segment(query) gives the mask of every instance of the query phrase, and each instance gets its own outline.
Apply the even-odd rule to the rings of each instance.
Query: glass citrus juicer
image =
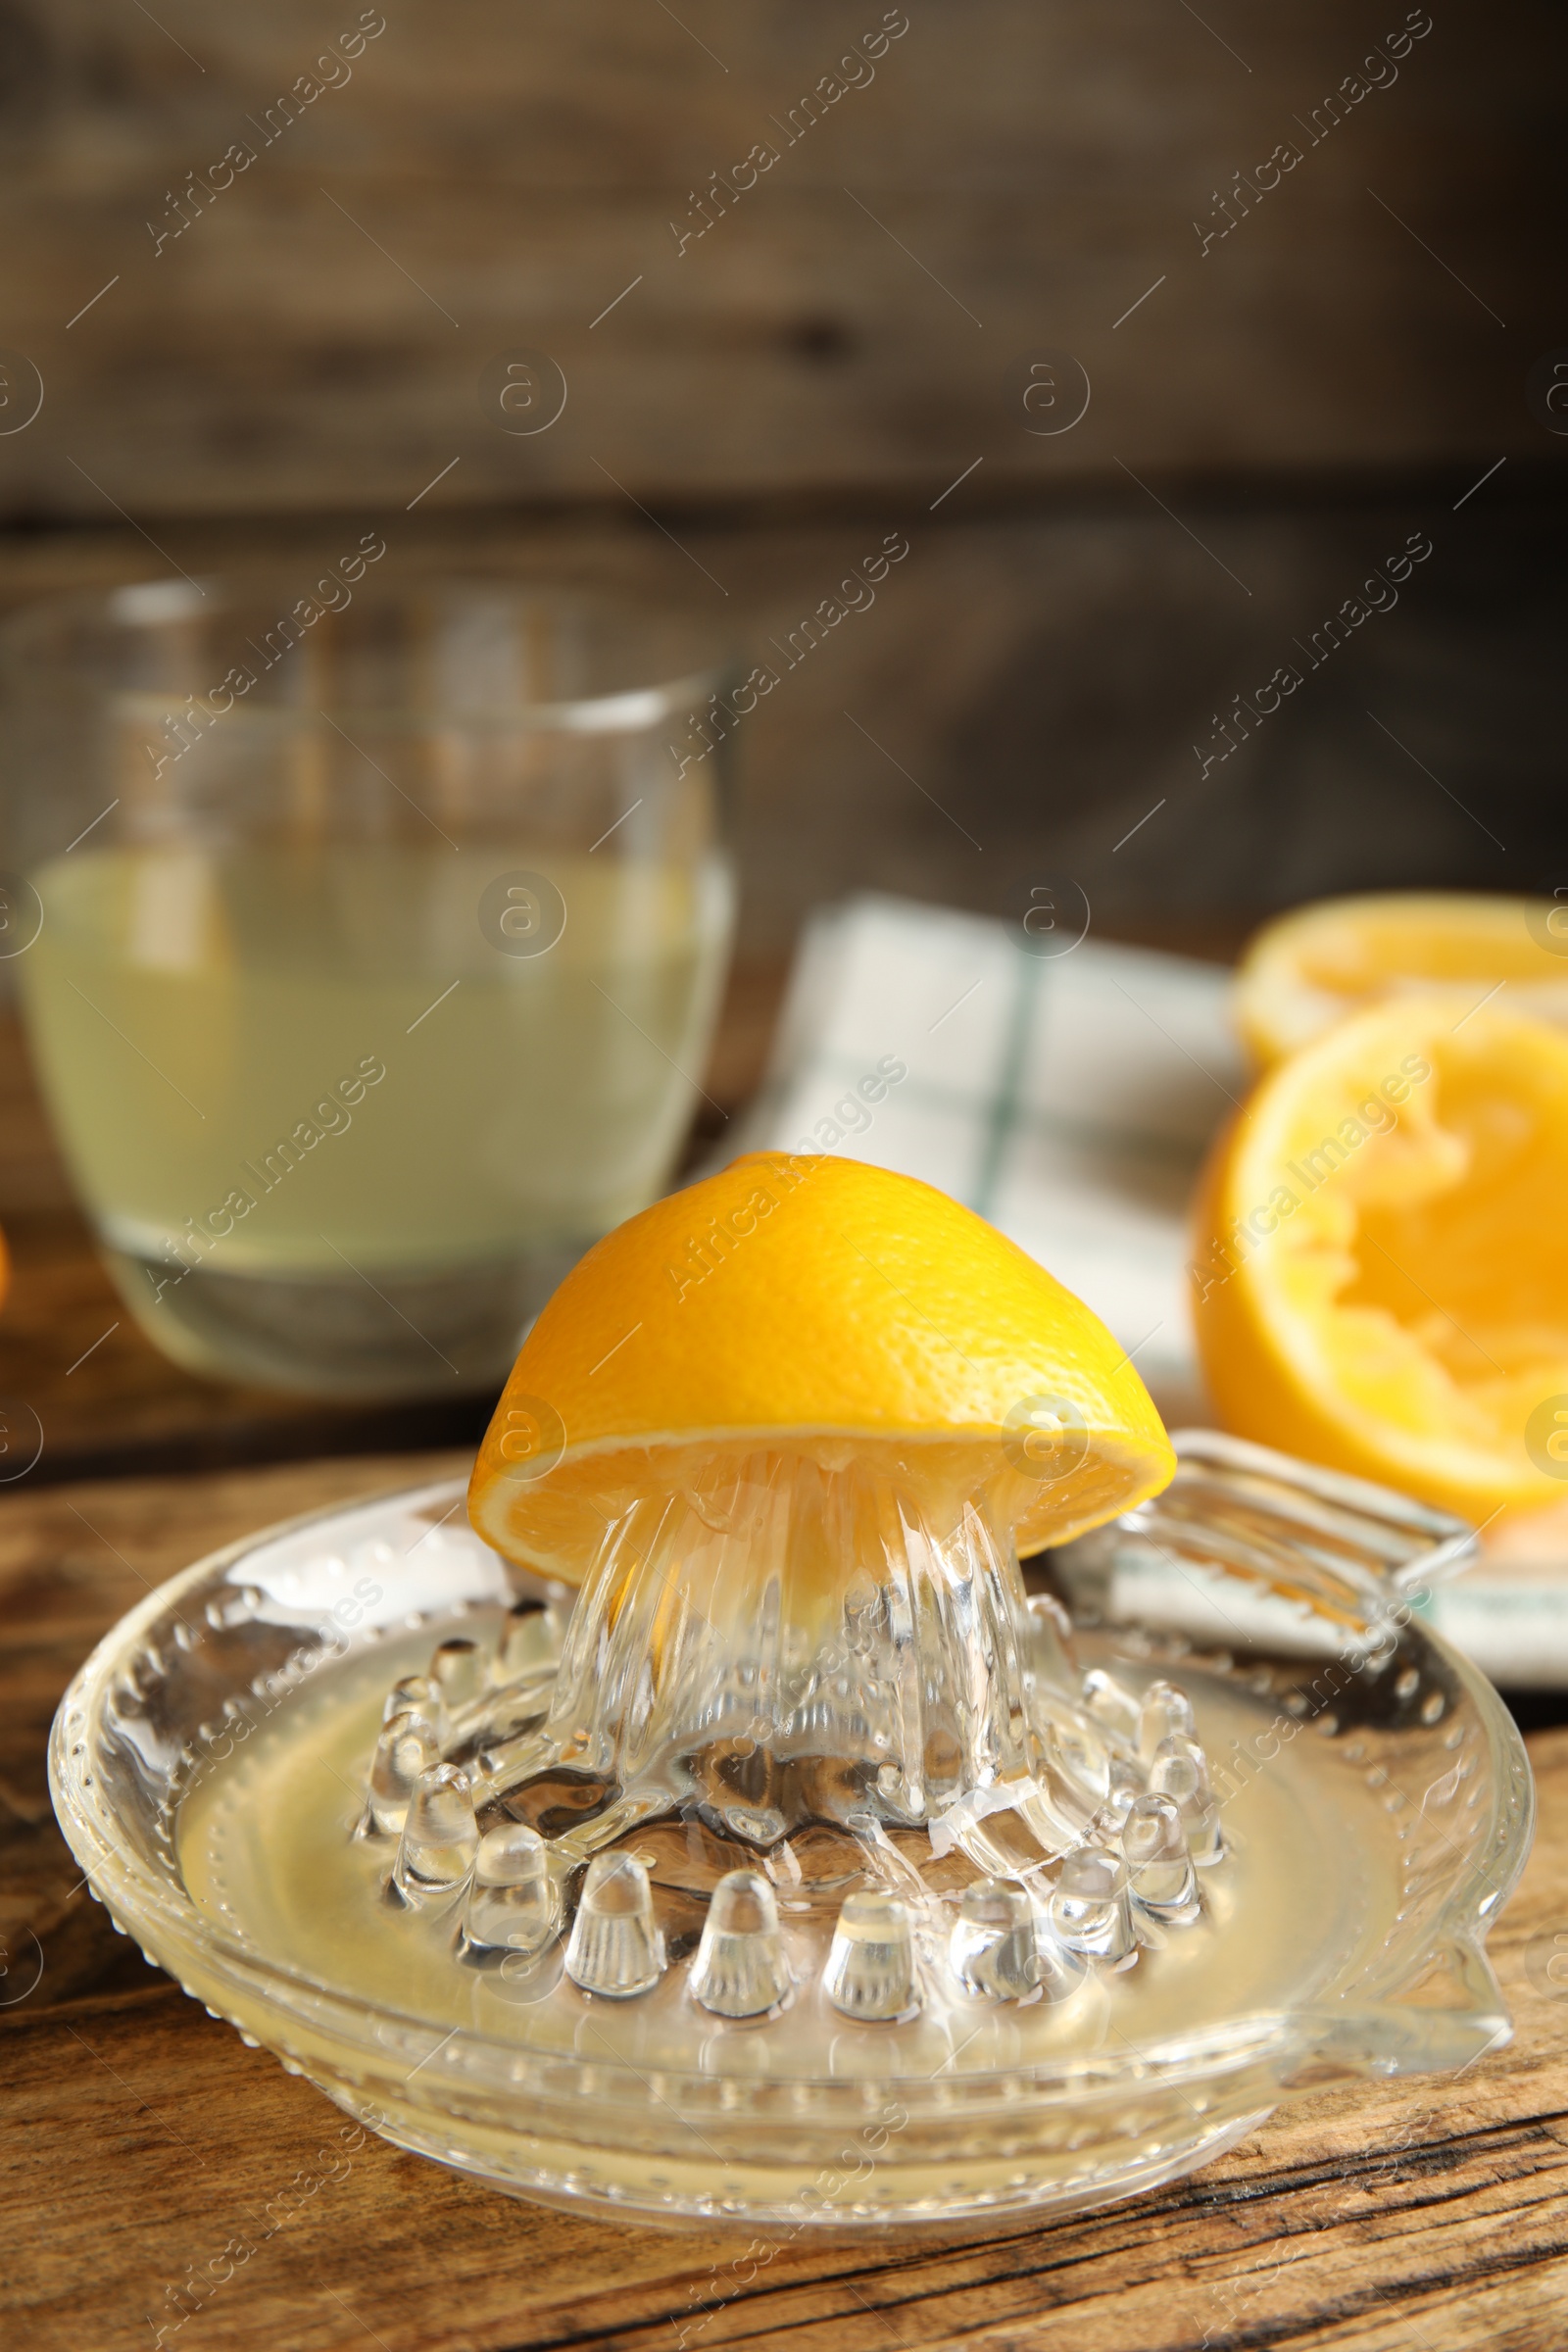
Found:
[[[603,1240],[565,1280],[529,1334],[477,1460],[465,1523],[454,1482],[317,1515],[215,1554],[151,1596],[103,1642],[62,1701],[50,1750],[57,1811],[97,1896],[185,1988],[388,2137],[522,2195],[652,2223],[739,2222],[755,2232],[994,2230],[1155,2185],[1224,2150],[1291,2094],[1367,2076],[1462,2068],[1509,2031],[1481,1943],[1525,1859],[1532,1802],[1523,1747],[1491,1686],[1422,1623],[1423,1593],[1468,1552],[1462,1524],[1384,1491],[1203,1432],[1169,1442],[1132,1366],[1089,1311],[976,1216],[921,1184],[845,1160],[756,1154],[659,1203]]]

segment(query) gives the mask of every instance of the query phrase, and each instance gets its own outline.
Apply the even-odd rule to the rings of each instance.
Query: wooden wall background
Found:
[[[44,405],[26,428],[0,433],[0,601],[66,579],[299,548],[340,512],[383,528],[396,559],[595,566],[711,611],[742,644],[793,623],[886,528],[906,529],[913,551],[873,613],[855,620],[759,715],[748,750],[748,868],[758,934],[782,939],[810,900],[864,881],[999,906],[1030,859],[1066,860],[1109,913],[1240,910],[1354,880],[1537,878],[1555,854],[1557,536],[1564,453],[1525,402],[1530,367],[1568,337],[1560,260],[1564,23],[1544,1],[1405,1],[901,0],[906,30],[793,146],[779,126],[885,14],[881,0],[0,0],[0,323],[15,417],[37,371]],[[1222,699],[1256,684],[1410,527],[1429,530],[1437,552],[1398,614],[1367,630],[1278,727],[1197,790],[1193,738]],[[568,393],[550,430],[516,436],[480,398],[484,371],[519,346],[548,354]],[[1024,369],[1043,347],[1073,353],[1093,387],[1082,422],[1051,437],[1025,430]],[[762,139],[779,161],[683,252],[669,226]],[[1224,225],[1217,199],[1287,140],[1302,160],[1204,253],[1194,223]],[[849,709],[985,849],[977,854],[842,716]],[[1371,733],[1371,706],[1474,818]],[[1368,71],[1384,76],[1325,131],[1325,97]],[[1431,26],[1387,68],[1362,63],[1412,18]],[[214,169],[238,140],[256,161],[216,194]],[[333,77],[284,130],[278,98]],[[1163,794],[1168,812],[1123,851],[1112,845]]]
[[[151,18],[121,0],[6,0],[5,341],[30,356],[48,385],[38,427],[0,448],[12,512],[106,518],[104,501],[66,463],[73,456],[135,514],[407,499],[457,454],[444,504],[606,491],[595,458],[646,499],[898,481],[936,492],[978,453],[1020,483],[1139,470],[1466,463],[1530,445],[1522,377],[1549,331],[1561,35],[1535,0],[1486,10],[1431,0],[1431,30],[1316,148],[1298,126],[1409,13],[1403,0],[1215,0],[1200,16],[1172,0],[906,0],[907,31],[710,232],[678,256],[669,226],[715,171],[726,174],[885,13],[879,0],[682,0],[681,21],[650,0],[384,0],[384,29],[269,148],[254,125],[362,17],[356,0],[169,1]],[[530,440],[504,435],[480,414],[475,380],[493,354],[519,344],[549,351],[571,386],[562,424]],[[1095,384],[1089,416],[1058,439],[1029,438],[1009,371],[1038,344],[1071,349]],[[1202,259],[1193,219],[1224,220],[1211,200],[1291,138],[1304,161]],[[146,224],[177,221],[169,200],[242,140],[258,160],[157,255]],[[644,281],[596,328],[589,323],[639,273]],[[1161,274],[1167,281],[1118,329],[1112,323]],[[121,281],[67,332],[67,321],[116,274]]]

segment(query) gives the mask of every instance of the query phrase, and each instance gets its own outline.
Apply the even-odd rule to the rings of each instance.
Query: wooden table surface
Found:
[[[143,2352],[160,2340],[188,2352],[500,2352],[500,2347],[796,2352],[1069,2347],[1071,2352],[1331,2345],[1366,2352],[1544,2352],[1568,2338],[1568,1990],[1554,1995],[1543,1965],[1559,1931],[1568,1951],[1568,1731],[1534,1737],[1543,1822],[1530,1872],[1491,1940],[1518,2028],[1515,2041],[1454,2082],[1373,2086],[1305,2101],[1188,2182],[1100,2213],[958,2247],[782,2249],[769,2261],[723,2234],[669,2235],[560,2215],[500,2196],[373,2139],[328,2165],[342,2119],[320,2094],[209,2017],[117,1935],[86,1891],[50,1814],[42,1755],[59,1690],[95,1638],[147,1588],[206,1548],[290,1512],[460,1466],[451,1455],[343,1459],[184,1477],[60,1484],[0,1505],[0,1931],[8,1955],[0,1987],[0,2262],[15,2352]],[[255,2251],[181,2328],[169,2294],[234,2239]]]

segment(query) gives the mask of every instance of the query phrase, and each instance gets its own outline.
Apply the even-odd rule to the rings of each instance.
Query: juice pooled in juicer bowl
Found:
[[[1165,2182],[1233,2144],[1287,2095],[1367,2077],[1461,2069],[1509,2031],[1481,1942],[1525,1859],[1532,1802],[1522,1744],[1487,1681],[1424,1626],[1423,1594],[1469,1550],[1461,1524],[1384,1491],[1203,1432],[1168,1441],[1130,1363],[1086,1309],[982,1221],[923,1185],[844,1160],[757,1154],[648,1210],[590,1250],[533,1326],[479,1455],[466,1524],[454,1482],[343,1507],[245,1541],[172,1579],[100,1643],[63,1700],[50,1749],[56,1808],[94,1891],[153,1962],[386,2137],[521,2195],[644,2222],[824,2232],[992,2230]]]

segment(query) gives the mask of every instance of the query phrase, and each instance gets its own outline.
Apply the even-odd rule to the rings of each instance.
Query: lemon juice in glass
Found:
[[[726,963],[732,917],[721,746],[703,758],[689,718],[717,685],[671,625],[582,600],[483,583],[376,594],[343,564],[308,598],[176,580],[25,615],[7,633],[11,862],[37,896],[38,935],[16,959],[32,1052],[75,1181],[126,1303],[166,1352],[200,1371],[347,1396],[442,1394],[498,1383],[526,1321],[576,1254],[667,1183],[695,1105]]]

